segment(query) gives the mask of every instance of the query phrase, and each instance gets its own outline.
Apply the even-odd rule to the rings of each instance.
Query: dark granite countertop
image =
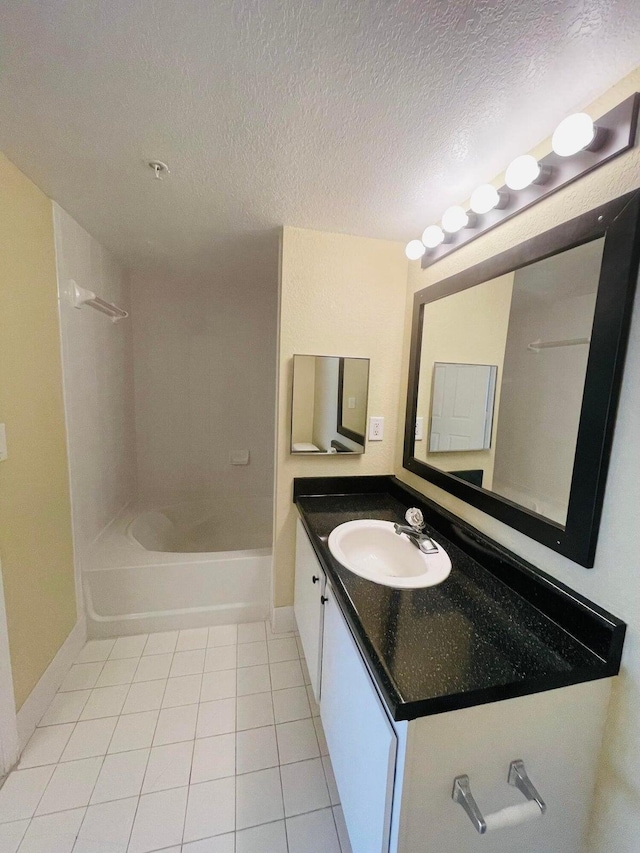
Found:
[[[623,623],[501,547],[392,477],[356,477],[348,478],[298,478],[293,492],[303,523],[361,651],[395,720],[402,720],[542,691],[618,673],[625,627]],[[449,577],[438,586],[402,591],[374,583],[351,573],[333,558],[326,542],[331,531],[344,521],[369,518],[402,522],[407,506],[421,506],[429,533],[445,548],[453,563]]]

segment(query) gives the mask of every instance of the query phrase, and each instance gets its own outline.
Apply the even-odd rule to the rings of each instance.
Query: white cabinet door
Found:
[[[320,701],[320,688],[322,645],[322,598],[325,593],[325,576],[309,540],[301,521],[297,519],[296,542],[295,587],[294,609],[295,616],[316,701]]]
[[[328,585],[324,616],[324,628],[321,709],[321,716],[351,843],[353,853],[386,853],[388,849],[397,744],[396,735],[349,629]]]

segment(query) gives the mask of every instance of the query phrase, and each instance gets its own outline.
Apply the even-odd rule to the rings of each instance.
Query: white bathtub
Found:
[[[83,584],[90,636],[97,637],[152,632],[265,619],[268,615],[271,572],[271,528],[268,502],[262,499],[236,501],[208,499],[181,503],[162,508],[144,507],[128,508],[104,531],[83,561]]]

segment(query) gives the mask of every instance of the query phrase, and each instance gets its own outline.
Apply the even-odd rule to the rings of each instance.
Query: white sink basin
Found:
[[[333,556],[345,567],[359,576],[377,583],[397,588],[419,588],[439,584],[447,578],[451,569],[451,561],[446,553],[437,542],[438,554],[424,555],[404,534],[396,535],[393,523],[379,520],[357,520],[344,523],[333,530],[328,539],[328,546]]]

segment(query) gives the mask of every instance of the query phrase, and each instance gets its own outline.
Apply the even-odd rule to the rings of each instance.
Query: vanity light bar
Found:
[[[635,146],[640,94],[635,93],[595,122],[585,113],[576,113],[563,120],[554,131],[552,138],[552,151],[539,161],[529,154],[519,156],[509,164],[505,174],[506,185],[498,189],[487,183],[478,187],[471,196],[470,211],[456,205],[444,212],[441,225],[429,225],[423,233],[422,240],[412,240],[407,246],[406,255],[413,260],[422,258],[422,268],[426,268],[536,203]]]

